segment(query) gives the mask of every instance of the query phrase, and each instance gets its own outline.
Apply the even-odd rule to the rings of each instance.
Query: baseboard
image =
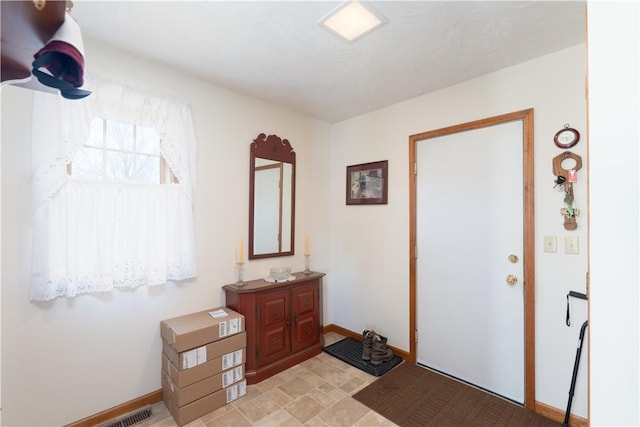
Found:
[[[536,401],[535,408],[535,412],[552,420],[561,423],[563,423],[565,415],[565,411],[556,408],[546,404]],[[580,417],[576,415],[572,414],[569,419],[569,425],[572,427],[588,427],[589,424],[587,419]]]
[[[70,424],[69,424],[64,427],[91,427],[96,425],[123,415],[136,410],[136,409],[162,401],[162,389],[157,390],[119,405]]]
[[[334,332],[344,336],[353,338],[358,340],[362,340],[362,332],[358,333],[341,327],[333,324],[323,326],[323,333]],[[408,352],[402,350],[390,345],[386,346],[392,350],[395,354],[399,356],[404,360],[410,360],[410,356]]]

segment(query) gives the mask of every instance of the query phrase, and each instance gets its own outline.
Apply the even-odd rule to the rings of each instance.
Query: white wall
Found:
[[[580,325],[587,318],[587,305],[581,300],[572,301],[572,327],[564,324],[566,296],[570,290],[584,292],[587,267],[586,156],[587,145],[585,85],[586,46],[580,45],[550,55],[334,125],[332,173],[332,244],[331,285],[327,311],[332,322],[354,331],[373,328],[388,336],[390,344],[409,351],[409,180],[408,137],[412,134],[528,108],[534,107],[536,267],[536,400],[565,411]],[[563,151],[553,144],[553,135],[567,122],[582,133],[582,141],[571,150],[582,156],[585,166],[578,174],[578,182],[574,187],[576,207],[582,210],[576,231],[565,231],[560,213],[564,195],[553,188],[552,158]],[[346,165],[389,159],[389,205],[345,206],[345,169]],[[586,417],[586,376],[587,356],[585,350],[573,405],[574,413]],[[564,255],[564,239],[566,235],[579,236],[580,255]],[[542,242],[545,235],[558,236],[558,253],[543,253]],[[456,197],[455,190],[442,183],[442,190],[451,192],[451,197]]]
[[[288,266],[302,271],[304,234],[310,234],[313,269],[322,270],[329,266],[329,211],[324,182],[329,168],[330,127],[326,124],[251,98],[245,97],[120,53],[88,39],[85,43],[88,68],[134,85],[178,97],[191,104],[198,146],[198,180],[194,202],[198,277],[190,282],[83,296],[44,303],[29,303],[30,246],[30,148],[32,92],[14,87],[2,87],[2,399],[2,420],[5,425],[59,425],[75,421],[161,388],[160,381],[161,342],[158,322],[167,318],[225,304],[222,285],[235,282],[234,265],[240,237],[248,238],[248,185],[249,145],[259,133],[276,134],[290,141],[297,154],[296,256],[246,263],[245,279],[265,277],[270,266]]]
[[[198,142],[198,185],[195,202],[199,275],[195,282],[34,304],[27,301],[30,251],[29,201],[31,93],[11,87],[2,89],[2,200],[2,421],[7,425],[53,425],[74,421],[159,388],[160,344],[158,325],[160,319],[224,303],[221,285],[233,281],[235,252],[239,238],[247,233],[248,143],[261,131],[289,138],[298,153],[296,247],[300,250],[306,231],[311,238],[312,268],[329,273],[325,282],[325,324],[333,323],[356,331],[374,327],[390,337],[390,344],[408,350],[408,135],[523,108],[535,107],[536,176],[537,400],[561,409],[565,407],[579,325],[587,312],[574,303],[574,327],[564,327],[565,294],[570,290],[584,291],[587,215],[579,217],[580,256],[563,255],[562,202],[562,195],[552,190],[551,158],[558,153],[551,136],[567,121],[582,132],[583,141],[573,149],[586,160],[585,46],[579,46],[332,126],[227,91],[118,53],[87,39],[88,65],[126,81],[181,97],[192,104]],[[637,52],[637,4],[615,13],[597,2],[590,7],[591,115],[591,315],[591,416],[593,425],[639,425],[638,405],[638,191],[619,197],[610,184],[610,175],[624,170],[637,186],[638,153],[637,99],[622,98],[628,109],[611,118],[606,110],[621,100],[609,90],[613,76],[624,94],[634,93],[638,82],[637,63],[622,76],[618,67],[607,63],[615,45]],[[345,206],[345,165],[385,159],[390,161],[389,205],[383,206]],[[249,262],[246,277],[261,277],[273,264],[302,268],[302,256]],[[583,355],[573,412],[584,416],[587,355]],[[558,235],[558,254],[542,253],[543,235]],[[576,204],[583,209],[587,206],[584,173],[576,187]],[[609,142],[612,128],[624,136],[615,143]],[[602,97],[603,108],[594,111],[594,97]],[[621,222],[618,210],[630,216]],[[627,36],[635,28],[635,39]]]
[[[590,370],[590,420],[592,426],[640,426],[640,308],[639,275],[640,201],[639,193],[640,141],[640,5],[636,2],[590,2],[588,7],[590,172],[590,275]]]

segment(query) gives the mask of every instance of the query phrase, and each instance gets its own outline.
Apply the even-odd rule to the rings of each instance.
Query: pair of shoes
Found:
[[[362,360],[369,361],[374,365],[379,365],[385,362],[392,360],[393,356],[393,351],[387,348],[387,338],[378,334],[374,331],[365,330],[363,333],[363,340],[362,338],[363,349]]]
[[[362,340],[363,347],[362,360],[367,361],[371,361],[371,354],[373,339],[374,334],[375,336],[375,331],[364,330],[362,334],[363,337]]]
[[[379,365],[385,362],[392,360],[394,356],[392,350],[387,348],[387,338],[380,335],[376,333],[373,338],[372,344],[371,355],[371,363],[374,365]]]

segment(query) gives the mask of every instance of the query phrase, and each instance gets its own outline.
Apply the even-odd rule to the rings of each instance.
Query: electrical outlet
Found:
[[[544,252],[552,253],[556,253],[557,251],[557,240],[556,236],[544,236]]]
[[[579,254],[579,248],[578,237],[576,236],[566,236],[565,239],[565,254]]]

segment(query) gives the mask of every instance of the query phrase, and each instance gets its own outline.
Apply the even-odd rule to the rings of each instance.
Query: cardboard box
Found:
[[[222,356],[189,369],[183,370],[179,370],[172,364],[164,353],[162,356],[162,370],[167,373],[172,382],[180,389],[208,378],[228,369],[242,365],[243,367],[246,357],[246,350],[245,348],[233,351]]]
[[[246,347],[246,331],[190,350],[182,352],[177,352],[167,341],[163,340],[163,351],[167,356],[170,361],[178,370],[189,369],[211,360],[218,358],[226,354]]]
[[[182,388],[177,387],[171,380],[167,371],[162,371],[163,394],[165,389],[170,393],[170,399],[174,402],[177,407],[181,407],[185,405],[208,395],[214,392],[227,387],[244,379],[244,364],[223,372],[222,372],[190,385]]]
[[[241,381],[226,388],[217,391],[181,407],[178,407],[170,397],[171,392],[163,382],[163,400],[169,411],[178,425],[182,426],[239,398],[246,395],[246,380]]]
[[[244,316],[226,307],[219,307],[208,310],[194,313],[161,321],[161,337],[178,353],[193,349],[221,339],[244,331]]]

